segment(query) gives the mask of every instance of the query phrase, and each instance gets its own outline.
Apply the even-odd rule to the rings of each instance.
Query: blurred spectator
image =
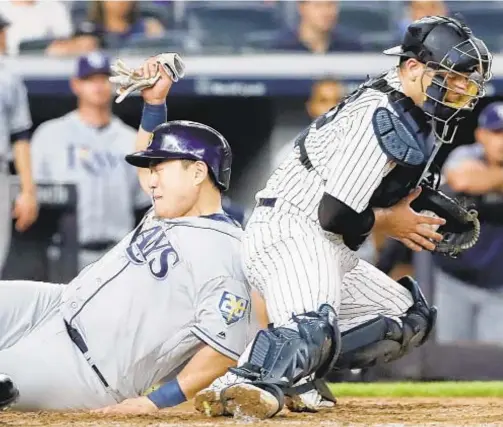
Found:
[[[16,56],[19,52],[19,46],[21,42],[47,38],[62,39],[70,37],[73,32],[70,15],[64,4],[59,1],[14,0],[0,1],[0,12],[11,24],[7,31],[7,54]]]
[[[118,1],[94,0],[89,2],[88,20],[78,24],[74,37],[69,40],[60,42],[50,49],[48,53],[63,55],[87,52],[102,48],[120,48],[126,46],[129,40],[136,37],[156,37],[164,34],[164,27],[157,19],[141,17],[139,13],[139,1]]]
[[[447,7],[443,0],[412,0],[406,2],[405,15],[399,24],[399,31],[396,37],[401,41],[407,27],[414,21],[424,17],[438,15],[445,16],[448,14]]]
[[[25,232],[36,221],[38,214],[38,205],[36,195],[36,190],[32,176],[31,161],[30,133],[32,126],[32,120],[28,102],[27,90],[21,79],[11,74],[5,63],[0,63],[0,92],[2,100],[0,110],[0,247],[0,269],[2,269],[9,250],[12,226],[12,215],[16,220],[15,227],[18,232]],[[9,174],[9,159],[12,155],[14,161],[15,171],[19,177],[20,193],[16,199],[13,211]],[[5,54],[6,30],[10,23],[0,15],[0,57]]]
[[[477,142],[471,145],[458,147],[450,154],[445,163],[443,171],[448,188],[457,195],[468,199],[479,212],[479,218],[481,222],[481,233],[477,244],[456,259],[436,256],[435,261],[439,268],[436,278],[436,288],[435,303],[438,307],[438,317],[437,336],[440,341],[465,340],[473,340],[503,343],[503,256],[503,103],[494,103],[489,105],[481,112],[475,135]]]
[[[134,151],[136,131],[114,116],[111,111],[112,93],[112,86],[108,79],[110,72],[109,58],[97,52],[79,58],[75,77],[71,81],[71,88],[77,99],[77,109],[61,117],[45,122],[38,127],[33,136],[33,168],[36,182],[76,184],[78,193],[77,217],[80,249],[79,258],[80,268],[96,260],[133,228],[135,221],[135,209],[138,219],[150,204],[150,199],[140,188],[135,169],[128,165],[124,159],[125,155]]]
[[[310,96],[306,104],[306,110],[310,119],[313,120],[328,111],[337,104],[345,96],[345,90],[343,85],[337,80],[333,78],[324,78],[314,83],[311,92]]]
[[[340,31],[337,25],[339,10],[339,5],[337,1],[306,1],[298,1],[299,24],[298,28],[294,31],[289,30],[285,32],[273,43],[272,47],[277,50],[294,51],[305,51],[322,54],[327,52],[344,51],[361,51],[362,47],[357,40],[345,31]]]

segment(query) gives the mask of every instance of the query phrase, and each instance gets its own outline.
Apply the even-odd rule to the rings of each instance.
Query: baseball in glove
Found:
[[[161,76],[160,70],[153,78],[144,78],[137,74],[135,70],[127,67],[122,60],[118,59],[111,67],[112,75],[109,79],[111,82],[118,85],[117,94],[119,95],[114,102],[118,103],[122,102],[125,98],[136,90],[140,91],[145,88],[153,86]],[[180,56],[175,53],[164,53],[156,56],[157,62],[161,65],[171,78],[175,82],[184,77],[185,73],[185,65]]]
[[[426,211],[430,211],[446,220],[446,224],[438,228],[437,232],[443,235],[443,240],[436,244],[435,252],[450,256],[454,258],[462,252],[472,247],[477,243],[480,233],[480,224],[477,210],[469,207],[460,200],[456,200],[449,197],[444,193],[425,184],[421,184],[422,191],[418,198],[412,202],[411,206],[416,212]]]

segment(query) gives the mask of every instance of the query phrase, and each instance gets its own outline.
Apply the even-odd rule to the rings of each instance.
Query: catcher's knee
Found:
[[[331,370],[340,351],[341,340],[337,322],[336,313],[330,305],[323,304],[317,312],[312,312],[294,316],[293,320],[296,324],[296,328],[280,327],[269,326],[267,329],[259,331],[253,343],[247,363],[237,368],[230,368],[234,373],[249,379],[254,383],[275,384],[285,388],[290,387],[299,380],[315,372],[317,377],[322,377]]]
[[[379,363],[386,363],[397,359],[423,344],[429,337],[436,321],[436,308],[428,305],[417,283],[409,277],[405,277],[398,281],[409,290],[413,299],[413,304],[404,315],[400,317],[401,323],[391,318],[380,315],[375,318],[342,333],[342,347],[340,355],[334,367],[338,369],[353,369],[369,367]]]

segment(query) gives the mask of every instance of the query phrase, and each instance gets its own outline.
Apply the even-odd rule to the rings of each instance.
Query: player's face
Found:
[[[101,74],[96,74],[84,79],[80,79],[76,82],[75,89],[76,94],[79,99],[80,100],[85,103],[97,107],[103,107],[110,104],[112,96],[112,85],[109,81],[107,75]]]
[[[338,15],[338,5],[336,1],[301,1],[299,5],[299,12],[302,18],[302,21],[316,30],[322,32],[327,32],[331,30],[336,23]]]
[[[127,0],[125,1],[119,0],[115,1],[102,1],[103,6],[107,14],[114,16],[126,17],[134,6],[136,2]]]
[[[410,16],[413,21],[420,19],[427,16],[434,16],[438,15],[445,16],[447,13],[446,6],[442,0],[417,0],[410,3]]]
[[[344,94],[341,85],[334,82],[325,82],[317,85],[314,90],[312,96],[307,105],[308,113],[312,119],[313,119],[327,112],[339,102]]]
[[[503,130],[499,130],[477,129],[477,139],[484,147],[485,152],[487,160],[492,164],[497,164],[499,165],[503,164]]]
[[[442,81],[447,90],[443,100],[445,103],[454,108],[463,108],[467,106],[474,97],[478,95],[479,91],[479,88],[476,82],[472,79],[472,75],[469,73],[451,72],[442,70],[429,70],[428,68],[424,75],[423,80],[424,88],[427,88],[431,84],[434,77],[435,76]]]
[[[188,166],[180,160],[169,160],[150,167],[150,174],[149,185],[153,201],[156,215],[163,218],[175,218],[189,215],[197,201],[200,189],[199,182],[196,175],[195,165],[189,164]]]

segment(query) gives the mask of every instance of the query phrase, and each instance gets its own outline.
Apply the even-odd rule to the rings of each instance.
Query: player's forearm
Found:
[[[35,185],[33,179],[31,163],[31,158],[30,145],[27,140],[19,140],[14,143],[13,148],[14,161],[17,173],[20,179],[21,191],[25,193],[35,193]]]
[[[199,353],[191,360],[189,369],[182,370],[177,378],[184,395],[189,399],[193,397],[199,391],[210,385],[213,381],[226,373],[228,368],[236,365],[237,362],[225,356],[206,346],[209,351],[202,351],[204,354]]]
[[[474,170],[465,169],[461,170],[452,170],[446,174],[448,185],[456,192],[471,194],[483,194],[494,191],[503,192],[503,168],[495,166],[487,166],[487,167]]]

